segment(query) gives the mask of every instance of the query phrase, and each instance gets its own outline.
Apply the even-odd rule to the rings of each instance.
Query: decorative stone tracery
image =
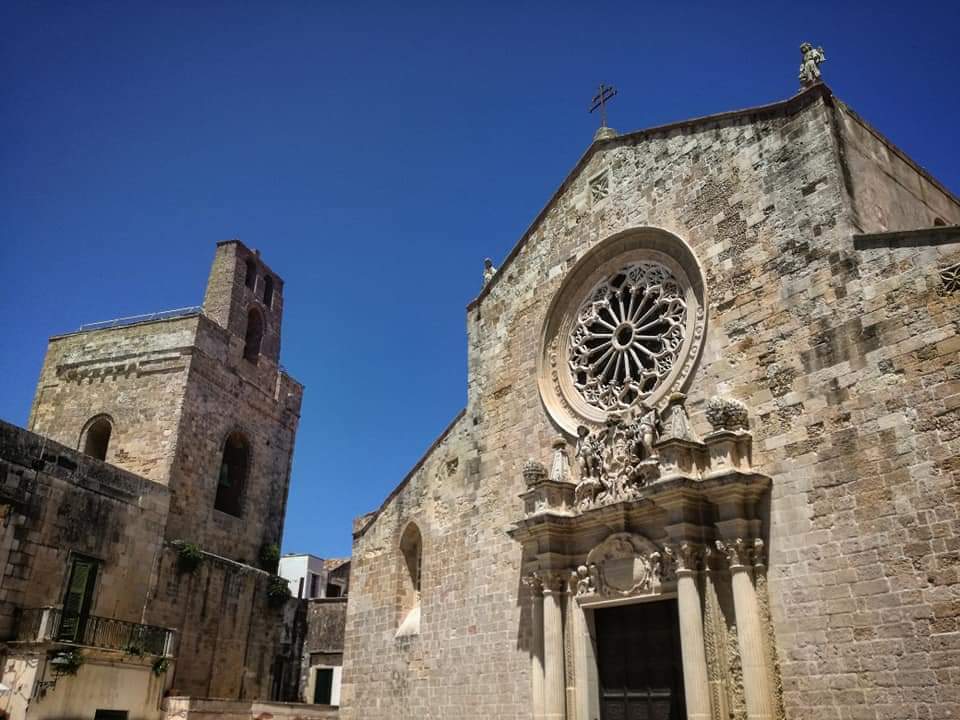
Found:
[[[646,227],[625,231],[604,240],[585,255],[568,275],[547,314],[538,361],[538,381],[544,404],[555,421],[571,436],[582,423],[594,427],[604,423],[609,412],[635,412],[643,402],[648,408],[661,408],[670,389],[679,390],[689,376],[701,348],[706,322],[703,274],[690,248],[680,239],[661,229]]]
[[[686,302],[679,282],[664,265],[654,262],[629,263],[602,280],[589,294],[577,312],[569,339],[568,362],[575,389],[591,405],[605,411],[628,409],[649,396],[665,379],[677,360],[685,338]]]

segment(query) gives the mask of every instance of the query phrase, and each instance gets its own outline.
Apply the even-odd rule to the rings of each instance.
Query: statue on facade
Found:
[[[593,571],[585,565],[578,565],[576,572],[576,595],[584,595],[596,592],[596,586],[593,579]],[[594,565],[593,569],[594,573],[596,569]]]
[[[638,494],[638,490],[657,476],[659,467],[655,447],[660,427],[659,414],[655,408],[641,404],[639,414],[622,415],[611,412],[602,428],[592,431],[585,426],[579,426],[576,455],[580,472],[575,496],[578,507],[585,508],[597,504],[631,499]]]
[[[577,430],[578,438],[576,450],[576,456],[579,463],[581,480],[588,478],[599,478],[602,470],[602,447],[597,437],[585,426],[580,425]]]
[[[642,455],[641,459],[655,459],[657,455],[653,445],[657,441],[659,420],[657,410],[641,402],[640,404],[641,414],[639,419],[636,424],[637,432],[637,439],[639,442],[639,449],[642,449]]]
[[[584,507],[595,502],[598,496],[606,489],[606,485],[600,480],[603,469],[603,448],[599,438],[584,426],[578,426],[578,438],[575,455],[578,461],[580,472],[580,478],[575,491],[575,500],[579,506]]]
[[[483,279],[483,285],[487,285],[497,272],[497,268],[494,266],[491,258],[485,258],[484,262]]]
[[[800,48],[802,55],[802,60],[799,73],[799,78],[804,89],[815,84],[821,80],[821,73],[819,67],[825,60],[825,55],[822,47],[814,48],[809,42],[803,42]]]

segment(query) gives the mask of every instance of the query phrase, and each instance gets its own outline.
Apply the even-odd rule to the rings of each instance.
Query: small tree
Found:
[[[203,553],[200,547],[196,544],[182,541],[178,541],[178,552],[177,563],[179,572],[192,573],[199,567],[203,560]]]
[[[277,576],[273,576],[268,580],[267,591],[268,602],[271,607],[278,608],[283,606],[292,595],[289,586],[288,581],[281,577]]]
[[[261,546],[259,554],[259,560],[261,568],[269,572],[276,573],[280,558],[280,547],[275,543],[266,543]]]

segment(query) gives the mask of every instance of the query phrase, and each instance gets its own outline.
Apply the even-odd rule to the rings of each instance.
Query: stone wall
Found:
[[[169,500],[166,488],[27,431],[0,421],[0,506],[4,518],[0,543],[0,640],[10,639],[16,608],[36,608],[61,604],[72,553],[87,555],[102,562],[91,614],[133,622],[143,622],[143,613],[153,571],[160,552],[164,519]]]
[[[320,665],[332,667],[342,665],[347,601],[346,596],[337,598],[323,598],[305,601],[307,629],[302,652],[299,698],[306,703],[312,699],[307,692],[310,681],[311,666]]]
[[[187,380],[187,371],[199,319],[195,316],[141,323],[124,327],[73,333],[51,338],[34,400],[28,429],[57,441],[68,447],[81,449],[81,435],[90,418],[105,413],[112,419],[113,429],[106,459],[110,463],[163,484],[168,482],[176,450],[181,407]]]
[[[769,597],[782,668],[786,717],[953,717],[956,713],[956,576],[956,455],[956,299],[939,290],[938,266],[956,260],[953,248],[857,251],[852,236],[856,231],[837,129],[841,111],[823,85],[782,104],[632,134],[593,145],[468,311],[468,408],[376,513],[357,522],[347,620],[342,716],[349,718],[411,717],[528,718],[530,713],[529,622],[520,590],[521,556],[505,532],[521,514],[522,466],[529,457],[546,462],[557,430],[538,397],[536,360],[547,310],[567,271],[596,243],[630,227],[651,226],[667,229],[690,244],[704,269],[709,313],[703,355],[685,390],[694,427],[704,432],[704,400],[715,395],[738,398],[750,407],[755,438],[753,466],[774,479],[769,522]],[[399,538],[408,523],[417,522],[423,537],[420,633],[398,638]],[[608,171],[610,193],[593,203],[588,181]],[[859,183],[882,187],[868,164],[861,164]],[[945,211],[956,217],[960,206],[949,196]],[[909,166],[889,171],[890,177],[910,172]],[[911,211],[925,218],[933,205]]]
[[[189,378],[184,391],[181,422],[178,431],[178,448],[170,482],[172,497],[167,538],[194,541],[210,552],[256,566],[261,546],[265,544],[279,544],[281,540],[293,451],[303,387],[267,360],[255,367],[243,359],[240,340],[204,317],[198,323],[196,345],[190,364]],[[241,500],[241,513],[237,517],[213,509],[224,444],[228,435],[235,430],[241,431],[250,443],[249,469]]]
[[[878,232],[906,230],[933,226],[938,219],[948,225],[960,225],[960,210],[955,197],[888,140],[882,136],[846,105],[837,100],[834,117],[837,124],[838,147],[849,194],[853,222],[862,232]]]
[[[146,612],[149,624],[178,628],[179,634],[178,660],[173,681],[173,694],[240,699],[269,699],[273,697],[295,697],[297,692],[299,659],[304,623],[298,616],[299,603],[291,599],[278,608],[268,602],[267,588],[271,575],[265,571],[207,553],[195,571],[185,573],[178,568],[176,547],[167,545],[158,564],[155,583]]]
[[[266,593],[274,568],[263,568],[262,550],[281,542],[291,462],[303,388],[278,366],[282,312],[282,283],[254,252],[234,240],[218,245],[202,312],[51,338],[30,421],[36,432],[78,448],[84,426],[94,415],[109,415],[113,427],[105,464],[10,426],[13,440],[58,448],[43,467],[71,467],[60,495],[35,490],[36,480],[20,467],[6,492],[26,510],[44,548],[33,560],[17,549],[27,531],[7,523],[3,536],[13,575],[32,582],[30,597],[23,596],[15,582],[1,589],[11,597],[0,608],[0,630],[15,606],[59,604],[63,592],[66,557],[72,549],[109,560],[98,583],[96,612],[178,630],[179,646],[174,681],[181,691],[197,695],[245,699],[297,696],[301,645],[306,623],[293,600],[278,608],[270,607]],[[250,446],[238,517],[214,508],[226,438],[235,430],[243,433]],[[244,358],[247,311],[254,306],[268,323],[261,355]],[[205,559],[195,572],[182,572],[177,563],[178,543],[199,545]],[[101,476],[131,484],[141,495],[98,482]],[[258,278],[249,289],[245,283],[247,260],[253,264]],[[274,295],[265,303],[263,280],[271,277]],[[23,570],[24,562],[39,564],[42,572]],[[42,495],[42,512],[34,508]]]
[[[185,697],[170,697],[165,700],[165,717],[169,720],[260,720],[266,718],[275,718],[279,720],[335,720],[339,717],[337,709],[327,706],[271,702],[241,702],[207,698]]]

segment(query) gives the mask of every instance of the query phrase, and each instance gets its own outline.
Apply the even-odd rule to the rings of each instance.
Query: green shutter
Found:
[[[88,558],[74,557],[71,569],[69,582],[64,600],[60,626],[57,639],[76,642],[82,639],[82,632],[90,607],[97,569],[97,562]]]

